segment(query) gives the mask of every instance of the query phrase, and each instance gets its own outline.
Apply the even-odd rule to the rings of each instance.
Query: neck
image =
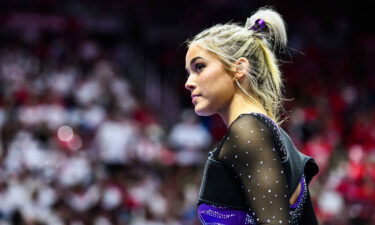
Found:
[[[226,126],[228,128],[232,122],[242,114],[247,113],[251,113],[256,112],[261,113],[267,115],[266,111],[265,110],[261,105],[262,104],[257,104],[249,100],[248,96],[246,96],[242,93],[236,93],[232,99],[232,100],[228,106],[228,107],[222,110],[218,113],[222,119]]]

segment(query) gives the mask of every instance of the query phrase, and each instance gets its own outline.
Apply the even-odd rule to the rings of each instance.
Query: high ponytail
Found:
[[[287,37],[285,24],[283,19],[281,15],[272,9],[270,8],[261,8],[255,12],[251,17],[247,19],[245,26],[246,29],[250,29],[256,24],[257,20],[261,19],[265,21],[265,25],[267,26],[263,29],[254,32],[256,32],[260,35],[266,40],[269,47],[274,50],[278,48],[285,48],[287,44]]]
[[[276,52],[286,47],[287,41],[287,36],[284,21],[279,13],[269,8],[260,8],[247,20],[244,26],[232,23],[216,25],[203,31],[194,37],[194,39],[188,42],[188,46],[194,43],[205,49],[219,59],[224,65],[225,69],[229,72],[234,72],[238,66],[234,63],[241,57],[248,59],[251,68],[247,72],[248,88],[244,88],[244,86],[237,82],[238,87],[255,103],[260,103],[266,111],[269,117],[271,117],[275,122],[280,123],[280,113],[283,109],[282,105],[283,97],[282,90],[283,84],[278,61],[276,57]]]

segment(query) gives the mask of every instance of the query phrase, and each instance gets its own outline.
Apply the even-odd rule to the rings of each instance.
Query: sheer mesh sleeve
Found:
[[[257,224],[289,224],[289,201],[287,197],[288,189],[286,176],[281,161],[279,152],[276,148],[271,129],[263,122],[251,114],[243,114],[232,123],[224,140],[218,156],[219,160],[223,162],[228,167],[232,169],[236,177],[240,180],[250,212],[257,222]]]

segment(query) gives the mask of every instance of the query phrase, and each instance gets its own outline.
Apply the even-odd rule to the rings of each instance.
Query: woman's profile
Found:
[[[248,224],[318,224],[309,195],[308,185],[314,175],[318,174],[318,167],[312,158],[302,154],[296,149],[288,135],[280,126],[280,112],[282,108],[282,80],[276,55],[287,43],[285,24],[280,14],[269,8],[261,8],[248,18],[244,26],[232,23],[216,25],[201,32],[188,42],[188,50],[186,56],[186,68],[189,75],[184,87],[190,91],[195,113],[201,116],[219,114],[228,129],[226,134],[216,148],[209,153],[202,180],[198,202],[198,214],[202,224],[229,224],[233,225]]]

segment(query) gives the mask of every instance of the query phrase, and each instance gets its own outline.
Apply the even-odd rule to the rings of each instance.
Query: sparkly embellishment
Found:
[[[202,214],[205,215],[203,214],[213,217],[223,219],[227,219],[235,216],[235,214],[231,213],[227,214],[229,213],[222,212],[218,210],[217,209],[216,211],[214,206],[212,206],[213,208],[207,210],[203,210],[199,212],[202,216]],[[216,208],[219,209],[221,208]]]
[[[284,144],[281,138],[281,134],[277,124],[270,118],[267,116],[261,113],[251,113],[254,115],[258,118],[265,122],[269,128],[275,131],[276,137],[276,142],[277,146],[276,146],[279,151],[281,160],[284,161],[286,160],[287,156],[287,152]],[[275,160],[276,162],[276,159]]]
[[[242,212],[238,213],[234,210],[228,207],[221,206],[208,204],[201,204],[203,205],[199,205],[198,212],[199,218],[203,224],[219,225],[220,224],[228,224],[228,222],[235,220],[241,220],[245,219],[245,223],[241,223],[244,225],[255,225],[257,224],[253,216],[252,217],[250,213],[243,214]],[[250,207],[248,211],[251,211]]]
[[[301,191],[297,199],[296,203],[295,203],[292,205],[290,205],[291,210],[290,212],[291,224],[297,224],[302,214],[303,209],[306,201],[307,195],[307,191],[305,178],[303,175],[301,178],[300,184],[301,182]]]
[[[245,221],[245,225],[255,225],[256,223],[253,217],[252,217],[248,214],[247,213]]]
[[[287,156],[284,144],[280,134],[282,130],[279,129],[279,128],[271,119],[264,115],[256,113],[252,113],[264,123],[265,127],[260,127],[256,129],[251,130],[251,133],[256,133],[260,131],[267,131],[267,133],[261,133],[257,140],[253,140],[249,138],[251,140],[244,140],[241,144],[250,144],[258,142],[261,146],[250,149],[258,151],[256,150],[267,152],[272,149],[273,152],[278,153],[280,157],[276,155],[270,157],[266,159],[261,160],[257,159],[256,154],[254,159],[252,155],[251,155],[254,162],[250,160],[250,157],[248,161],[241,161],[243,152],[239,153],[238,152],[239,149],[236,149],[236,145],[240,143],[237,135],[233,135],[231,140],[232,141],[231,145],[223,145],[228,146],[226,151],[229,155],[221,154],[226,159],[227,165],[235,166],[237,175],[242,176],[243,172],[245,178],[247,173],[249,181],[244,183],[241,187],[243,190],[247,190],[248,193],[254,194],[257,189],[259,189],[260,183],[257,183],[257,179],[253,179],[249,173],[255,174],[252,170],[247,171],[250,163],[255,163],[256,167],[258,161],[258,168],[254,167],[257,171],[256,176],[261,172],[265,172],[266,173],[259,178],[259,182],[265,178],[266,180],[270,179],[270,183],[275,181],[276,184],[283,183],[278,180],[277,176],[271,175],[271,172],[267,173],[267,171],[273,171],[276,172],[275,169],[264,167],[263,169],[260,165],[271,165],[269,162],[275,161],[286,160]],[[287,223],[288,221],[284,219],[282,220],[278,220],[282,217],[278,217],[271,214],[268,218],[261,217],[257,218],[254,213],[252,208],[248,208],[248,214],[246,214],[246,220],[240,224],[248,225],[252,225],[259,224],[255,221],[260,221],[270,223]],[[290,213],[291,217],[291,221],[287,224],[299,224],[299,218],[301,211],[297,210],[304,207],[304,193],[308,191],[302,189],[300,195],[302,200],[298,202],[297,206],[294,210],[291,205],[291,209],[278,208],[282,211]],[[282,200],[284,201],[284,199],[277,199],[278,197],[282,198],[283,194],[270,194],[275,190],[271,189],[266,189],[266,191],[260,194],[261,197],[251,197],[248,199],[253,199],[253,201],[262,201],[266,203],[273,205],[272,195],[273,197],[274,195],[275,201]],[[269,139],[261,135],[267,134],[268,136],[268,131],[272,132],[275,146],[270,148],[266,148],[265,145],[261,145],[265,142],[260,142],[260,140],[264,140],[268,141]],[[231,160],[235,161],[233,160],[236,159],[242,162],[239,164],[231,164]],[[276,170],[284,175],[289,171],[284,170]],[[230,136],[223,136],[224,141],[230,140]],[[248,147],[248,151],[244,151],[246,155],[245,160],[249,153],[250,150]],[[206,222],[201,224],[213,224],[211,221],[205,221]],[[214,224],[229,224],[223,220],[222,222]],[[240,126],[241,129],[247,129],[246,125],[245,127]],[[220,150],[224,151],[224,147],[223,149],[218,148],[218,152]],[[254,185],[258,185],[258,188],[253,188]],[[212,154],[211,157],[215,157],[215,153]],[[265,205],[263,205],[264,208],[260,208],[265,211]],[[248,121],[246,117],[243,117],[243,119]],[[247,184],[253,185],[252,187],[248,186]],[[284,195],[286,199],[288,195]],[[287,184],[284,187],[288,188]],[[264,149],[260,148],[264,146]],[[230,151],[234,149],[236,151]],[[236,170],[241,168],[242,170]],[[277,210],[277,208],[275,202],[275,206]],[[272,217],[274,219],[268,219]],[[252,154],[254,152],[250,152]],[[259,170],[262,169],[262,171]]]

